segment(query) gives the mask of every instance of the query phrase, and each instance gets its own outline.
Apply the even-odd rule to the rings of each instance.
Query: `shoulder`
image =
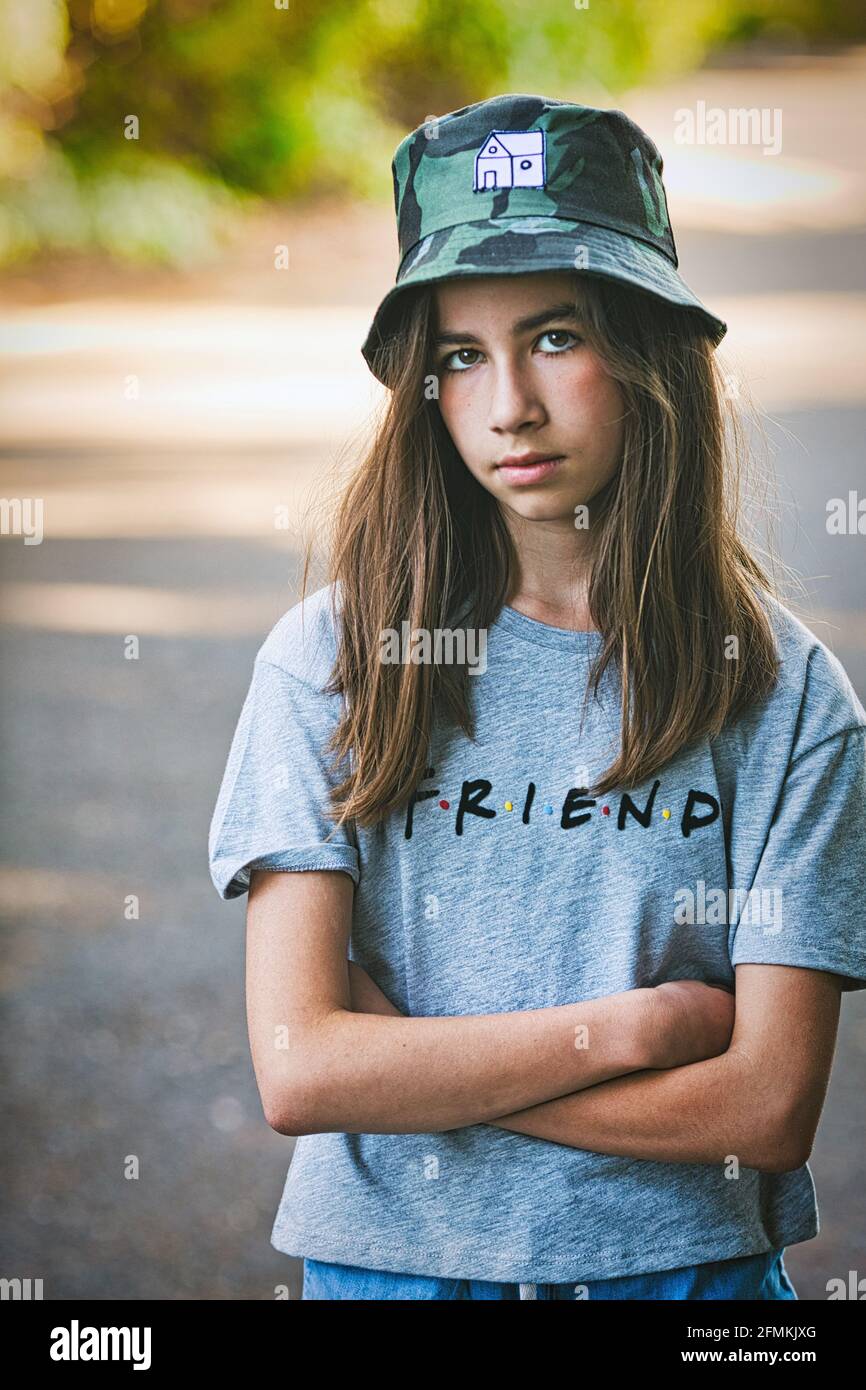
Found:
[[[338,649],[339,585],[331,583],[311,593],[287,610],[275,624],[257,652],[256,663],[266,662],[281,669],[302,682],[319,689],[327,682],[336,661]]]
[[[831,736],[860,728],[866,730],[866,712],[841,661],[815,633],[783,603],[772,595],[762,593],[760,597],[769,617],[776,644],[780,667],[777,684],[766,700],[765,714],[775,720],[783,712],[796,726],[794,755]]]

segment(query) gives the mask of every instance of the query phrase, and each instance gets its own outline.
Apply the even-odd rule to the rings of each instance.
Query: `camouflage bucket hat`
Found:
[[[397,147],[392,164],[400,259],[395,285],[381,302],[361,350],[372,372],[387,386],[376,352],[398,327],[406,292],[416,286],[461,276],[573,270],[625,283],[694,312],[717,347],[728,325],[708,310],[682,280],[662,180],[663,160],[651,139],[621,111],[587,107],[534,95],[508,94],[470,105],[421,125]]]

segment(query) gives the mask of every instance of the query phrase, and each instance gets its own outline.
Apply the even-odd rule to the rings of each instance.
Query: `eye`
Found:
[[[442,359],[441,368],[447,373],[453,374],[463,372],[475,366],[476,362],[463,360],[465,354],[480,356],[479,350],[468,347],[463,347],[452,352]],[[545,355],[562,355],[584,341],[575,333],[571,329],[557,328],[544,331],[536,341],[536,345],[546,338],[550,339],[556,336],[571,338],[575,341],[561,344],[554,343],[551,349],[545,351]],[[453,359],[458,359],[459,365],[450,365]]]
[[[551,338],[557,335],[562,336],[570,337],[576,340],[572,343],[568,343],[558,346],[554,344],[553,351],[556,355],[570,350],[583,340],[571,330],[565,329],[551,329],[542,334],[539,339],[539,343],[545,338]]]
[[[441,366],[447,372],[460,372],[476,364],[473,362],[463,362],[458,366],[451,366],[449,364],[453,358],[459,358],[461,354],[471,353],[478,353],[477,349],[465,347],[454,351],[446,356],[442,361]]]

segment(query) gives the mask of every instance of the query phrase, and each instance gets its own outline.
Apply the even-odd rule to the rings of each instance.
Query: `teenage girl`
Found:
[[[277,1132],[298,1136],[271,1242],[304,1262],[304,1299],[795,1299],[782,1251],[818,1233],[814,1187],[807,1163],[828,1084],[842,993],[866,983],[860,892],[866,852],[866,714],[837,658],[782,604],[739,528],[726,385],[714,354],[726,327],[681,280],[656,147],[625,114],[513,94],[461,109],[410,134],[393,162],[401,266],[361,351],[390,394],[374,443],[347,489],[336,518],[329,583],[286,612],[259,649],[210,829],[211,876],[224,899],[247,893],[247,1003],[252,1057],[265,1115]]]

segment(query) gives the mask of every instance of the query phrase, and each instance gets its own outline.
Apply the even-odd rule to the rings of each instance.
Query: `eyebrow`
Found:
[[[568,319],[574,322],[581,322],[581,316],[573,302],[563,302],[516,321],[512,324],[512,333],[518,333],[540,327],[554,319]],[[432,340],[435,347],[454,342],[478,343],[480,340],[470,332],[449,329],[435,335]]]

